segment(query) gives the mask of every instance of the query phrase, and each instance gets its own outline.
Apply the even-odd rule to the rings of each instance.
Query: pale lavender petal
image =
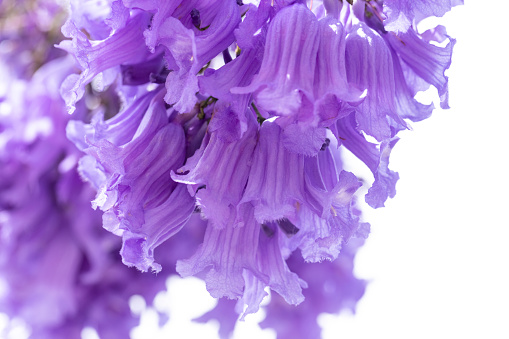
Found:
[[[203,271],[207,272],[205,279],[207,285],[207,289],[214,298],[225,297],[232,299],[238,299],[243,295],[244,285],[243,270],[247,269],[260,276],[259,272],[256,265],[255,257],[258,250],[258,239],[260,231],[260,226],[252,217],[252,208],[246,208],[244,211],[245,215],[244,222],[234,225],[230,224],[222,229],[218,229],[209,225],[206,231],[204,241],[195,254],[190,258],[186,260],[182,260],[177,263],[177,271],[184,277],[197,274]]]
[[[147,1],[133,0],[123,0],[124,5],[130,8],[138,8],[154,14],[151,20],[150,27],[144,33],[146,44],[153,53],[156,47],[160,28],[165,19],[173,14],[176,8],[181,4],[182,0],[151,0]]]
[[[237,44],[242,50],[255,47],[256,36],[259,35],[265,36],[266,32],[266,26],[267,20],[275,15],[275,10],[270,0],[261,0],[257,8],[254,4],[249,4],[244,20],[234,32]],[[263,28],[264,32],[258,31]]]
[[[110,37],[98,43],[92,43],[78,28],[72,20],[68,20],[62,29],[66,36],[72,38],[72,40],[63,40],[58,47],[65,50],[75,56],[83,71],[80,75],[74,74],[69,76],[62,85],[61,93],[66,102],[67,107],[70,113],[74,112],[76,102],[83,97],[86,85],[91,82],[96,75],[113,67],[118,66],[124,63],[135,63],[144,59],[148,52],[142,34],[148,23],[147,17],[143,15],[139,14],[130,19],[125,27],[117,31]]]
[[[361,91],[357,88],[351,86],[348,82],[347,76],[345,55],[346,45],[346,33],[341,23],[331,17],[327,17],[319,21],[319,25],[320,43],[317,55],[317,59],[314,92],[316,98],[320,98],[328,94],[334,94],[338,100],[353,102],[360,101]]]
[[[360,235],[360,229],[364,227],[354,212],[354,194],[361,184],[357,178],[351,173],[341,170],[341,165],[337,158],[339,154],[333,156],[333,152],[339,152],[335,147],[327,147],[315,157],[306,158],[306,190],[308,194],[307,200],[310,206],[302,206],[296,218],[292,220],[298,232],[286,232],[288,236],[285,243],[288,248],[292,251],[299,247],[305,260],[312,262],[319,262],[325,259],[334,260],[340,252],[344,244],[348,242],[352,236]],[[280,220],[278,225],[282,226]]]
[[[194,201],[189,195],[184,185],[178,185],[166,201],[156,207],[146,210],[144,214],[144,224],[137,229],[131,224],[128,230],[123,233],[123,245],[120,252],[123,263],[129,266],[134,266],[142,271],[146,271],[151,268],[155,271],[160,271],[162,268],[160,264],[154,262],[154,249],[181,230],[191,215],[194,210]]]
[[[82,0],[70,0],[70,18],[79,29],[85,30],[92,40],[102,40],[107,38],[111,32],[111,27],[106,24],[105,19],[109,17],[111,13],[111,8],[108,1]]]
[[[418,22],[427,17],[434,16],[441,17],[447,12],[451,10],[452,6],[463,4],[463,0],[385,0],[383,3],[384,9],[384,13],[388,16],[384,23],[387,30],[398,32],[406,32],[414,22]]]
[[[202,9],[199,13],[206,13],[210,19],[208,28],[202,31],[195,28],[188,28],[180,21],[172,17],[167,18],[160,27],[157,42],[165,47],[178,68],[169,74],[166,83],[168,92],[165,99],[169,104],[173,104],[176,110],[180,112],[189,112],[197,102],[195,95],[199,90],[196,75],[205,64],[228,47],[234,40],[233,30],[240,24],[240,15],[238,7],[235,1],[229,0],[214,5],[209,11]],[[208,21],[204,20],[204,25]]]
[[[97,161],[88,160],[80,162],[82,175],[90,181],[100,184],[103,176],[107,178],[100,188],[93,204],[104,211],[103,223],[105,228],[117,235],[122,235],[124,244],[121,253],[125,264],[145,271],[151,268],[156,271],[162,270],[160,265],[154,262],[153,252],[156,247],[180,230],[194,209],[194,199],[189,196],[185,187],[171,180],[171,173],[183,164],[185,153],[185,139],[182,127],[169,122],[162,98],[164,93],[160,90],[146,93],[125,110],[113,118],[105,122],[99,119],[87,128],[74,128],[74,131],[84,131],[85,135],[81,136],[90,145],[85,151]],[[78,141],[80,136],[71,136]],[[104,174],[99,173],[104,169]]]
[[[355,108],[355,116],[361,130],[381,141],[391,137],[391,133],[388,118],[392,118],[396,122],[404,126],[406,125],[396,113],[395,100],[395,86],[392,56],[390,50],[381,36],[364,24],[360,24],[354,27],[354,31],[349,34],[347,38],[346,57],[347,65],[348,81],[358,87],[367,89],[367,95],[364,101]]]
[[[294,123],[284,127],[281,142],[285,149],[291,152],[308,156],[313,156],[317,154],[326,139],[326,127],[311,127],[304,123]],[[338,106],[333,108],[338,108],[338,113],[339,111]]]
[[[298,275],[290,271],[282,254],[279,243],[279,237],[284,236],[280,230],[276,223],[273,222],[262,225],[263,230],[260,234],[259,249],[257,255],[257,263],[260,270],[269,276],[268,286],[284,298],[287,303],[293,305],[297,305],[304,301],[304,297],[302,293],[302,288],[307,288],[307,283],[298,277]]]
[[[430,84],[436,87],[441,100],[441,104],[444,109],[448,107],[447,97],[448,87],[448,79],[445,75],[445,70],[449,68],[451,61],[452,50],[455,43],[455,39],[450,39],[450,41],[445,47],[441,47],[431,44],[432,41],[443,40],[445,36],[445,30],[443,26],[439,26],[435,30],[427,31],[423,36],[419,36],[414,29],[410,29],[405,33],[400,33],[396,35],[389,34],[387,39],[403,62],[407,65],[420,77]]]
[[[383,207],[387,197],[392,198],[396,195],[395,184],[399,177],[399,175],[388,169],[389,161],[389,157],[392,149],[399,139],[399,138],[388,141],[384,141],[380,146],[380,158],[378,167],[375,176],[375,181],[366,195],[366,201],[371,207],[376,208]]]
[[[235,89],[234,93],[244,93],[253,92],[256,104],[263,109],[281,116],[288,116],[297,112],[301,106],[302,96],[313,98],[313,87],[314,73],[319,42],[319,27],[318,22],[312,12],[302,5],[296,4],[283,9],[274,17],[269,26],[263,59],[260,72],[249,86]]]
[[[243,197],[242,202],[251,202],[255,207],[255,218],[261,223],[293,216],[299,204],[304,203],[304,156],[287,151],[281,143],[282,130],[276,123],[266,120],[261,127],[257,146],[254,153],[248,183]]]
[[[357,125],[352,115],[343,119],[338,120],[336,125],[332,129],[337,138],[341,139],[344,146],[358,158],[365,163],[368,168],[372,171],[375,181],[372,187],[366,196],[366,201],[374,208],[382,207],[387,198],[393,198],[396,192],[395,186],[399,177],[397,173],[392,171],[388,168],[390,152],[398,139],[397,138],[384,142],[379,147],[375,144],[368,142],[362,134],[357,129]]]
[[[237,308],[242,307],[241,312],[240,320],[244,320],[246,315],[251,314],[258,312],[260,305],[263,300],[268,294],[265,290],[267,286],[266,282],[261,280],[249,271],[245,270],[244,273],[244,277],[245,285],[243,297],[239,300],[237,304]]]
[[[239,119],[229,106],[223,106],[217,110],[209,125],[210,138],[182,168],[178,169],[172,177],[175,181],[191,185],[190,190],[195,197],[203,215],[209,219],[213,227],[222,228],[235,221],[237,208],[245,189],[248,178],[253,150],[256,146],[257,130],[256,123],[252,117],[248,120],[249,126],[246,132],[240,137]]]
[[[395,85],[395,91],[396,107],[398,114],[400,117],[409,119],[416,122],[428,118],[431,114],[434,108],[433,104],[426,105],[419,102],[414,98],[417,92],[417,87],[408,74],[408,72],[405,73],[400,60],[394,53],[392,50],[393,56],[394,75]]]

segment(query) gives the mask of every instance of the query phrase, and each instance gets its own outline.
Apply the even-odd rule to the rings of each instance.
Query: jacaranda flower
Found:
[[[434,107],[415,100],[416,94],[432,86],[437,89],[442,108],[448,108],[448,80],[444,73],[449,66],[454,42],[443,26],[421,33],[416,24],[430,16],[441,16],[462,0],[313,0],[261,0],[244,4],[241,0],[127,0],[85,1],[71,0],[62,32],[65,37],[55,48],[49,38],[43,54],[21,44],[25,30],[1,33],[2,40],[10,41],[14,51],[26,51],[30,64],[2,54],[0,69],[7,85],[0,88],[0,219],[1,227],[0,270],[9,294],[0,297],[0,311],[25,320],[35,338],[79,338],[83,327],[94,327],[102,338],[126,338],[136,323],[128,308],[128,297],[138,293],[151,302],[170,274],[202,277],[211,296],[221,298],[216,307],[197,321],[219,320],[221,337],[228,338],[237,320],[257,311],[269,291],[275,292],[266,308],[267,316],[260,326],[275,329],[279,338],[320,338],[319,314],[352,309],[363,295],[366,283],[353,275],[353,257],[370,232],[370,225],[363,221],[357,204],[363,181],[345,169],[345,150],[357,157],[373,174],[364,201],[376,209],[395,196],[398,174],[389,168],[389,156],[399,139],[397,133],[430,116]],[[60,8],[41,3],[41,7],[20,16],[36,37],[45,36],[32,19],[44,11],[56,14]]]

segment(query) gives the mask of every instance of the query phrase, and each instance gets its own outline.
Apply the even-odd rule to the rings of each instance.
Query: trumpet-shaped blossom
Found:
[[[353,311],[367,284],[353,275],[353,258],[371,229],[362,219],[359,203],[360,187],[367,185],[364,201],[376,209],[395,196],[398,174],[389,167],[390,152],[399,141],[399,132],[430,116],[434,107],[417,101],[416,94],[432,86],[437,89],[441,106],[448,108],[448,80],[445,75],[455,42],[442,26],[421,33],[416,25],[426,17],[443,15],[462,0],[438,1],[377,0],[335,1],[269,0],[246,4],[239,0],[148,0],[70,1],[67,19],[61,28],[65,39],[56,46],[46,44],[44,54],[22,44],[25,31],[35,31],[37,39],[57,36],[54,26],[41,31],[41,12],[56,13],[59,8],[41,3],[34,13],[3,17],[25,18],[26,30],[0,32],[2,40],[10,40],[14,51],[27,52],[31,66],[0,51],[4,87],[0,84],[0,273],[9,293],[0,298],[0,311],[22,318],[30,326],[34,338],[78,338],[84,326],[91,326],[104,338],[127,338],[136,321],[128,309],[128,297],[139,293],[151,302],[170,274],[201,277],[212,297],[221,298],[216,307],[197,321],[218,320],[221,338],[229,337],[237,321],[265,306],[268,317],[259,325],[276,330],[278,338],[319,338],[321,331],[316,318],[323,312]],[[343,155],[348,150],[372,172],[371,180],[359,180],[355,172],[348,172]],[[272,293],[271,303],[261,306],[268,293]],[[69,57],[55,59],[66,52]]]
[[[104,211],[103,226],[115,234],[122,236],[123,242],[121,253],[124,263],[144,271],[151,268],[155,271],[161,271],[160,265],[154,262],[153,249],[180,230],[189,218],[194,209],[194,202],[184,186],[174,183],[169,174],[183,164],[185,152],[184,132],[181,126],[169,122],[162,99],[162,92],[157,90],[143,95],[128,108],[108,121],[104,121],[100,115],[90,126],[77,121],[69,123],[68,134],[71,139],[81,138],[88,144],[81,149],[89,155],[80,162],[79,170],[84,179],[93,183],[98,189],[98,194],[92,205]]]

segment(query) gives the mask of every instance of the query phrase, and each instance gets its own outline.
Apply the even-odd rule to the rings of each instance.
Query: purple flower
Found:
[[[194,201],[188,194],[185,186],[175,183],[169,174],[183,164],[185,153],[184,131],[181,126],[168,122],[160,89],[144,94],[130,106],[110,120],[104,121],[99,115],[91,125],[86,125],[78,121],[69,123],[68,134],[70,138],[77,141],[88,155],[81,160],[79,172],[99,190],[93,205],[104,211],[103,226],[110,231],[123,238],[122,257],[125,264],[146,271],[150,268],[157,272],[161,270],[161,266],[154,262],[154,248],[179,231],[189,218],[194,209]]]
[[[209,140],[205,140],[200,149],[196,151],[192,157],[188,158],[186,165],[177,170],[172,176],[175,181],[189,185],[190,192],[196,199],[196,203],[203,215],[218,229],[226,227],[237,220],[238,206],[242,199],[249,175],[251,158],[256,145],[257,133],[257,123],[251,115],[246,132],[240,137],[240,121],[229,106],[220,107],[218,102],[215,114],[209,125],[208,130],[210,134]]]
[[[243,197],[244,204],[250,202],[255,206],[254,215],[257,221],[261,223],[294,216],[298,205],[304,203],[304,185],[305,181],[304,174],[304,156],[286,150],[282,142],[282,129],[276,124],[270,121],[265,121],[262,125],[257,147],[254,153],[248,182]]]
[[[116,73],[114,68],[124,63],[135,63],[140,61],[149,54],[143,39],[143,31],[148,22],[147,16],[140,14],[129,19],[125,25],[108,38],[100,42],[93,44],[80,29],[76,22],[70,19],[66,22],[62,28],[63,34],[73,40],[63,40],[58,47],[74,55],[83,72],[79,76],[75,74],[70,75],[64,82],[62,86],[62,95],[66,102],[67,107],[70,113],[74,112],[76,102],[83,97],[85,90],[85,86],[92,81],[95,76],[102,74],[102,85],[106,86],[110,84]],[[103,73],[108,70],[110,73]]]
[[[338,175],[335,162],[330,150],[325,145],[324,152],[315,159],[286,151],[280,141],[281,128],[273,122],[265,121],[262,125],[254,152],[245,149],[253,149],[256,140],[247,131],[239,141],[225,133],[229,130],[238,130],[238,126],[218,123],[219,118],[231,120],[224,110],[216,113],[209,125],[213,132],[204,152],[198,150],[190,161],[191,166],[182,168],[178,171],[188,173],[176,180],[193,185],[193,191],[204,216],[209,219],[204,241],[197,253],[187,260],[178,262],[177,271],[184,276],[207,272],[205,279],[209,292],[215,297],[242,298],[241,302],[247,306],[246,313],[256,312],[265,294],[264,288],[268,286],[284,297],[289,304],[300,304],[303,300],[301,289],[307,285],[288,269],[284,261],[285,255],[300,246],[307,260],[314,261],[336,258],[343,244],[353,236],[365,237],[367,228],[359,223],[357,217],[352,214],[352,194],[360,185],[353,174],[344,172]],[[226,152],[231,147],[229,162],[224,163],[218,162],[220,151]],[[211,181],[215,173],[203,172],[204,168],[212,168],[220,174],[221,181]],[[251,169],[242,167],[247,163],[238,160],[248,156],[253,152]],[[229,179],[232,173],[245,180],[237,182]],[[219,139],[222,135],[230,140],[229,144]],[[230,207],[223,211],[220,205]],[[269,147],[279,144],[278,149]],[[209,208],[218,205],[214,210]]]
[[[9,58],[0,68],[8,86],[0,88],[0,208],[1,231],[0,270],[10,292],[0,303],[2,310],[27,320],[35,338],[59,337],[76,338],[84,326],[92,326],[105,338],[125,338],[137,320],[130,315],[126,299],[136,292],[151,301],[169,274],[202,277],[211,296],[226,299],[199,320],[219,319],[223,338],[233,331],[236,319],[258,311],[268,289],[276,293],[267,307],[268,316],[260,326],[276,329],[279,338],[319,337],[318,314],[355,308],[366,284],[353,276],[353,257],[369,233],[370,225],[362,220],[357,201],[362,181],[344,167],[342,156],[346,149],[365,164],[374,176],[364,200],[376,209],[395,196],[398,174],[389,169],[389,154],[399,139],[398,132],[430,116],[434,106],[417,102],[415,94],[433,85],[438,91],[442,108],[448,106],[448,80],[444,73],[449,66],[454,42],[441,26],[421,34],[415,25],[429,15],[441,16],[461,1],[317,1],[311,11],[302,0],[276,0],[244,5],[242,1],[120,0],[101,2],[71,0],[69,17],[61,29],[66,38],[57,47],[75,58],[53,60],[57,49],[48,46],[39,63],[44,65],[31,77],[30,68]],[[22,33],[0,35],[15,42],[16,50],[27,51],[34,62],[38,57],[20,44]],[[32,15],[26,26],[36,31]],[[70,74],[76,65],[80,74]]]
[[[345,32],[341,23],[329,17],[319,21],[304,5],[294,5],[281,10],[270,23],[267,34],[263,59],[260,71],[249,86],[231,89],[235,93],[252,93],[257,106],[272,116],[280,117],[275,121],[284,128],[285,147],[293,152],[314,155],[319,150],[325,139],[325,128],[343,115],[342,102],[356,102],[360,101],[361,91],[348,85],[345,67]]]
[[[313,98],[313,86],[314,70],[316,66],[315,61],[319,43],[318,34],[319,30],[318,23],[314,15],[304,6],[299,4],[284,8],[271,21],[267,35],[264,54],[260,72],[253,81],[244,91],[255,92],[256,104],[266,111],[273,111],[280,116],[295,115],[303,103],[303,97]]]
[[[361,23],[359,26],[354,26],[347,39],[346,57],[347,61],[348,79],[362,88],[366,88],[368,94],[363,102],[355,108],[355,116],[359,129],[372,136],[379,141],[391,138],[391,129],[390,122],[406,127],[404,123],[397,113],[395,103],[395,92],[394,73],[391,53],[381,36]]]

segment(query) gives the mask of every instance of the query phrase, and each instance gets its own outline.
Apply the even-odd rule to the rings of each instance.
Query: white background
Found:
[[[436,110],[430,119],[413,125],[414,131],[402,133],[402,139],[394,149],[390,167],[400,173],[396,198],[386,204],[386,208],[372,213],[366,209],[365,215],[372,225],[372,232],[356,261],[356,271],[359,276],[373,279],[364,297],[359,304],[356,316],[328,317],[326,338],[491,338],[509,338],[509,183],[509,144],[507,139],[509,124],[509,82],[507,22],[509,5],[501,1],[468,1],[466,5],[457,7],[442,20],[448,29],[449,34],[457,39],[450,71],[450,110]]]

